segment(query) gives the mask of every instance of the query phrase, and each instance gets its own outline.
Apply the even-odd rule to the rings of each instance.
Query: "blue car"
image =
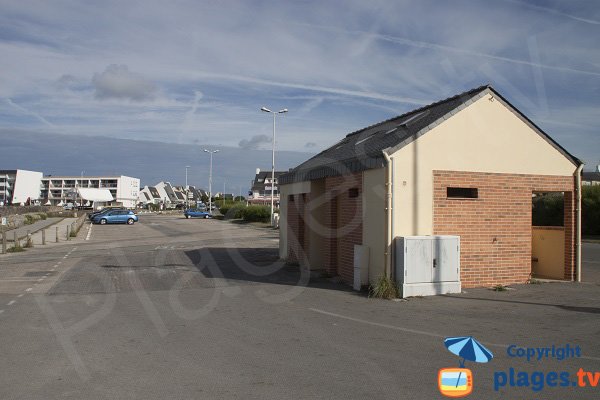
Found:
[[[206,219],[211,218],[211,214],[206,211],[198,209],[194,209],[193,208],[185,210],[184,215],[187,218],[202,218]]]
[[[101,224],[120,223],[132,225],[139,220],[133,211],[127,210],[111,210],[104,213],[97,215],[92,218],[92,222],[97,224]]]

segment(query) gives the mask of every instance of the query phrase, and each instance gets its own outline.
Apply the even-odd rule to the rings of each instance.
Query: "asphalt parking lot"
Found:
[[[2,366],[0,397],[10,399],[276,399],[288,398],[373,399],[442,399],[437,388],[438,369],[459,366],[459,359],[444,348],[443,339],[449,336],[474,336],[494,353],[494,359],[486,364],[466,363],[473,372],[473,398],[566,399],[588,399],[597,397],[600,387],[576,387],[578,370],[600,372],[600,245],[584,245],[584,283],[551,283],[515,286],[512,291],[496,292],[486,289],[469,289],[461,295],[440,296],[397,301],[374,300],[325,279],[311,281],[294,267],[277,261],[277,231],[213,220],[186,220],[179,216],[140,216],[140,223],[130,226],[93,226],[87,242],[83,235],[72,242],[45,249],[37,247],[25,253],[0,257],[0,327]],[[536,361],[507,355],[510,344],[525,348],[562,347],[580,347],[581,357],[563,359],[547,358]],[[569,386],[552,385],[552,380],[539,384],[537,372],[546,377],[555,372],[570,372]],[[511,386],[511,367],[515,376]]]

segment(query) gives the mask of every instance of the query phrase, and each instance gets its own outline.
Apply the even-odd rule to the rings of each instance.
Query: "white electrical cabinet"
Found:
[[[354,271],[353,289],[359,291],[360,291],[362,287],[368,284],[369,251],[369,247],[362,245],[354,245]]]
[[[411,236],[409,237],[397,237],[395,243],[395,265],[396,281],[401,291],[402,297],[434,295],[461,292],[460,271],[460,236]]]

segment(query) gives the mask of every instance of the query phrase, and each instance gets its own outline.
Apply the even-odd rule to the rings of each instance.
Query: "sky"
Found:
[[[227,146],[250,150],[271,148],[272,116],[259,110],[263,105],[273,110],[288,109],[289,113],[277,115],[277,149],[315,153],[335,143],[345,134],[483,84],[490,84],[574,155],[582,159],[590,169],[600,162],[600,46],[600,2],[594,0],[550,1],[488,0],[250,1],[10,1],[0,0],[0,127],[3,133],[22,130],[56,134],[99,136],[190,145]]]

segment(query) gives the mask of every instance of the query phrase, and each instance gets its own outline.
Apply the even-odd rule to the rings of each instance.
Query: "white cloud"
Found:
[[[95,91],[95,97],[98,99],[125,99],[133,101],[144,101],[154,99],[157,91],[156,85],[139,74],[131,72],[126,65],[120,65],[112,64],[107,67],[104,72],[94,74],[92,81]]]
[[[1,126],[57,130],[71,134],[98,134],[132,139],[140,138],[179,143],[199,142],[232,146],[260,146],[266,143],[246,137],[271,134],[271,120],[257,110],[263,105],[291,110],[283,119],[277,119],[277,149],[307,149],[306,143],[315,143],[314,151],[337,141],[345,133],[479,85],[489,82],[530,117],[559,120],[575,138],[591,134],[578,126],[585,118],[585,125],[598,126],[600,55],[596,41],[597,26],[570,17],[600,20],[593,8],[572,2],[560,4],[560,14],[509,2],[457,0],[451,4],[426,0],[357,0],[322,2],[279,2],[276,8],[262,2],[231,1],[228,7],[212,2],[182,1],[175,7],[159,3],[107,1],[100,8],[72,0],[64,0],[56,4],[9,2],[0,14],[3,35],[0,39],[0,96],[15,103],[0,102]],[[582,140],[571,139],[563,145],[576,154]],[[575,120],[575,111],[556,119],[557,111],[564,109],[582,110]]]
[[[242,139],[238,144],[240,148],[248,150],[254,150],[260,148],[262,144],[270,143],[271,139],[266,135],[262,134],[253,136],[249,139]]]

